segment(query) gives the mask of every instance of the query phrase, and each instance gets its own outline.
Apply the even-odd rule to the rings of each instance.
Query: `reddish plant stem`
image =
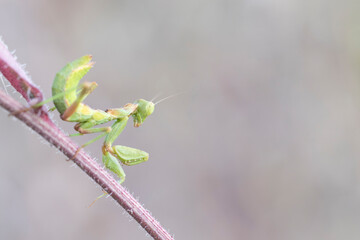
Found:
[[[73,160],[78,166],[106,191],[110,194],[112,198],[122,206],[154,239],[173,239],[171,235],[164,229],[138,201],[92,158],[82,149]],[[57,148],[69,158],[72,158],[79,146],[74,142],[61,130],[53,123],[49,117],[45,107],[41,107],[35,111],[29,111],[20,113],[15,116],[40,135],[51,144]],[[32,83],[15,59],[8,51],[5,45],[0,41],[0,71],[28,102],[33,104],[42,100],[43,96],[40,90],[32,84]],[[11,113],[24,109],[24,106],[0,90],[0,105]]]
[[[86,173],[105,190],[151,235],[155,239],[173,239],[172,237],[128,191],[123,187],[93,159],[88,155],[85,151],[81,150],[73,161]],[[43,119],[35,113],[28,111],[15,116],[40,135],[46,140],[65,154],[68,158],[72,158],[79,146],[75,143],[58,128],[53,124]],[[17,112],[25,107],[2,91],[0,91],[0,106],[1,106],[10,112]]]

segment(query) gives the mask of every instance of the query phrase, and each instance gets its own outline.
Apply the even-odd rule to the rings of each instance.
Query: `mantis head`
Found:
[[[144,100],[145,99],[140,99],[135,102],[138,106],[136,110],[132,115],[134,120],[134,127],[138,127],[144,122],[147,117],[153,113],[155,106],[155,105],[153,102]]]

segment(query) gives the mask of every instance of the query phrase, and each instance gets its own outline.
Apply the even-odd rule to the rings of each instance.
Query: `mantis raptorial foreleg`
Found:
[[[103,147],[103,161],[105,165],[109,168],[111,167],[113,172],[117,174],[121,178],[120,182],[123,182],[125,178],[125,175],[119,163],[115,164],[113,162],[116,158],[126,165],[134,165],[148,160],[148,154],[145,152],[140,150],[119,145],[113,147],[112,144],[115,140],[121,133],[124,129],[128,121],[128,117],[124,117],[123,119],[119,119],[112,125],[111,130],[107,135],[104,142]]]
[[[102,159],[105,166],[107,168],[113,172],[120,178],[119,182],[120,184],[124,182],[125,180],[125,173],[118,160],[113,155],[108,152],[105,152],[103,155]]]
[[[124,118],[116,120],[116,122],[111,126],[111,130],[107,135],[104,142],[103,149],[104,149],[105,147],[106,151],[113,153],[112,147],[112,143],[114,142],[124,129],[128,121],[128,117],[124,117]]]

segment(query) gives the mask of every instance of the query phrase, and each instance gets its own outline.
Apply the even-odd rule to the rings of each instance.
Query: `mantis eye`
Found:
[[[146,108],[146,110],[147,116],[151,115],[153,113],[155,105],[153,104],[155,103],[150,102],[149,103]]]

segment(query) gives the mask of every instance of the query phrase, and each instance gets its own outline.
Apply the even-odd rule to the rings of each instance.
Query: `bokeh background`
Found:
[[[159,94],[159,98],[178,93],[182,93],[157,105],[154,113],[138,130],[129,125],[115,143],[142,149],[150,153],[150,161],[137,166],[124,168],[127,174],[125,185],[177,239],[360,239],[360,166],[359,161],[360,125],[360,7],[358,1],[242,0],[148,1],[127,0],[119,1],[40,1],[0,0],[0,34],[10,49],[15,49],[20,62],[24,63],[33,80],[49,98],[54,75],[67,63],[85,54],[92,54],[97,64],[84,79],[99,82],[99,87],[85,100],[91,107],[102,109],[121,106],[140,98],[150,99]],[[0,239],[146,239],[146,232],[109,198],[99,200],[92,208],[87,207],[102,191],[81,171],[19,122],[11,119],[4,110],[0,115]],[[101,162],[101,140],[86,148]],[[55,112],[53,118],[66,132],[73,133],[73,124],[61,121]],[[77,137],[77,141],[82,144],[92,137]],[[11,87],[5,87],[8,92],[18,98]]]

